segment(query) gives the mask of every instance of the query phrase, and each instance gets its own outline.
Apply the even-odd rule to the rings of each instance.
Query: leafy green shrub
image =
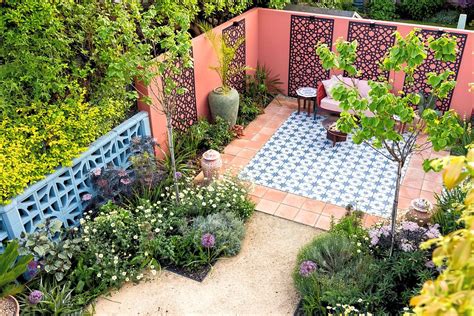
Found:
[[[376,270],[372,257],[356,253],[356,246],[346,237],[329,233],[317,237],[308,245],[303,248],[298,255],[296,268],[293,274],[295,285],[302,297],[303,309],[307,315],[326,315],[328,311],[325,307],[343,303],[361,307],[365,305],[360,303],[367,298],[369,289],[373,286]],[[314,263],[313,270],[306,268]]]
[[[474,143],[474,131],[472,128],[472,122],[466,121],[466,120],[462,122],[463,129],[464,131],[462,136],[451,149],[451,154],[457,156],[466,156],[468,152],[468,146]]]
[[[427,17],[426,21],[438,24],[449,26],[454,26],[457,24],[459,17],[460,13],[458,11],[454,10],[442,10],[438,12],[433,16],[428,18]]]
[[[442,235],[446,235],[450,233],[463,227],[463,223],[459,222],[459,220],[464,209],[465,208],[464,201],[467,195],[467,189],[463,186],[457,186],[450,190],[444,190],[440,195],[436,194],[436,203],[435,210],[432,217],[433,222],[440,225],[440,231]]]
[[[239,111],[238,115],[237,124],[245,126],[249,124],[252,121],[260,114],[263,112],[263,109],[254,101],[249,97],[242,95],[241,94],[239,106]]]
[[[382,313],[392,315],[396,315],[402,312],[404,307],[408,306],[409,302],[411,296],[419,291],[424,281],[431,278],[438,273],[429,259],[429,252],[418,250],[411,252],[395,252],[392,256],[377,260],[376,263],[378,269],[374,278],[374,286],[370,295],[366,299],[375,315]]]
[[[80,250],[81,238],[67,232],[63,229],[63,225],[61,221],[57,219],[46,219],[45,221],[37,225],[37,230],[30,234],[23,234],[20,243],[20,255],[32,255],[45,273],[52,276],[58,281],[62,281],[72,267],[73,256],[77,254]]]
[[[370,17],[374,19],[383,20],[387,20],[389,21],[394,19],[397,18],[395,2],[391,0],[372,0],[369,5],[369,9],[368,7]]]
[[[400,5],[400,10],[405,16],[414,20],[421,21],[428,16],[433,16],[441,8],[444,3],[444,0],[401,0]]]
[[[230,212],[218,213],[210,214],[205,217],[199,216],[195,218],[191,228],[191,232],[195,237],[195,239],[200,246],[203,234],[210,233],[215,237],[215,244],[212,250],[216,255],[233,256],[239,252],[241,247],[241,241],[244,236],[245,231],[242,219],[237,218],[235,214]]]
[[[244,96],[248,98],[257,105],[263,108],[267,106],[278,94],[283,93],[283,91],[280,86],[283,84],[280,79],[278,75],[273,75],[270,69],[263,65],[257,64],[257,68],[255,69],[255,73],[251,75],[247,75],[246,92],[245,90]]]
[[[139,72],[137,66],[148,54],[147,45],[142,44],[136,30],[136,24],[141,13],[122,5],[102,5],[98,3],[57,2],[53,3],[31,0],[20,3],[9,1],[0,6],[0,57],[3,65],[0,74],[0,105],[2,112],[0,143],[0,163],[3,167],[0,172],[0,204],[8,203],[8,199],[20,193],[25,187],[52,172],[60,165],[66,165],[100,135],[104,134],[124,119],[136,95],[125,88]]]
[[[202,146],[207,149],[214,149],[219,151],[221,150],[234,139],[234,135],[230,129],[227,121],[219,117],[217,117],[216,121],[212,124],[210,126],[205,136],[203,141]]]

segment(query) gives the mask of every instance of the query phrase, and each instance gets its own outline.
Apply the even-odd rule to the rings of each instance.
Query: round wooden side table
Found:
[[[311,101],[313,104],[313,111],[316,112],[316,101],[317,91],[315,88],[309,87],[302,87],[296,90],[298,105],[298,114],[300,113],[301,103],[302,100],[303,102],[303,107],[305,110],[307,105],[307,110],[308,116],[310,116],[311,110]]]

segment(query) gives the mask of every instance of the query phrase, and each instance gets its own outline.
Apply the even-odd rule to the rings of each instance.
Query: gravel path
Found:
[[[298,302],[297,294],[293,286],[291,275],[298,250],[321,231],[314,228],[262,213],[256,212],[247,225],[247,231],[242,250],[238,256],[221,259],[202,283],[197,282],[170,272],[164,271],[149,281],[136,285],[128,284],[109,297],[99,299],[95,307],[96,315],[244,315],[292,315]]]

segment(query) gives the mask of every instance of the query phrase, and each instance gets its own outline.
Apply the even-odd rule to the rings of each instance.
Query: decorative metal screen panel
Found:
[[[430,87],[427,83],[427,74],[431,72],[440,73],[446,70],[450,70],[454,72],[452,79],[456,80],[467,38],[467,34],[453,33],[447,33],[456,37],[458,51],[455,62],[443,62],[435,59],[433,51],[430,50],[427,57],[421,66],[414,73],[414,83],[408,83],[405,78],[405,81],[403,90],[408,93],[418,92],[422,92],[426,94],[430,93]],[[446,98],[437,102],[437,109],[443,112],[449,110],[451,102],[453,91],[451,91]],[[444,33],[434,30],[424,30],[424,29],[419,32],[424,40],[431,36],[438,38]]]
[[[169,97],[171,98],[170,102],[176,102],[176,111],[173,117],[173,127],[179,130],[184,131],[196,121],[197,121],[197,116],[196,95],[195,86],[194,65],[193,67],[185,68],[178,74],[165,73],[165,77],[168,77],[176,81],[177,87],[186,89],[185,93],[181,94],[174,93]],[[177,67],[182,68],[182,64],[179,60]],[[191,58],[193,55],[193,51],[191,50]]]
[[[68,227],[77,225],[83,211],[87,206],[87,202],[81,200],[81,196],[87,193],[94,194],[88,175],[91,169],[98,167],[103,167],[110,163],[127,168],[131,165],[127,160],[131,152],[130,144],[133,137],[151,135],[149,126],[148,113],[140,112],[94,142],[85,153],[73,160],[71,167],[62,167],[52,174],[28,188],[21,194],[12,199],[10,204],[0,207],[0,243],[5,240],[19,237],[22,232],[32,233],[45,218],[56,218],[60,220]]]
[[[321,65],[318,57],[315,52],[315,47],[318,42],[327,43],[331,48],[333,39],[334,19],[317,18],[313,16],[299,16],[291,15],[291,21],[290,44],[289,65],[288,96],[296,96],[296,90],[301,87],[316,87],[318,82],[329,78],[329,71],[325,70]]]
[[[240,38],[244,39],[242,44],[238,48],[235,56],[232,62],[232,67],[244,67],[246,64],[246,44],[245,19],[244,19],[237,22],[235,22],[230,26],[226,28],[222,31],[223,38],[227,45],[235,45]],[[245,76],[246,72],[244,70],[230,77],[227,83],[234,88],[240,93],[243,93],[245,90]]]
[[[374,23],[354,22],[349,22],[348,37],[349,42],[357,40],[358,44],[356,60],[354,64],[361,74],[356,78],[377,81],[381,75],[388,80],[390,74],[387,70],[383,72],[379,70],[379,63],[385,55],[390,47],[395,43],[395,38],[394,33],[397,28],[396,26],[380,25]],[[344,76],[348,76],[347,72],[344,72]]]

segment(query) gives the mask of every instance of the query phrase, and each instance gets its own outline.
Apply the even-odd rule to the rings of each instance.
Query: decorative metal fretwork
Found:
[[[177,67],[182,69],[180,74],[172,74],[168,71],[163,77],[173,79],[177,87],[186,89],[184,93],[180,94],[173,92],[170,98],[169,102],[175,102],[176,109],[173,118],[173,127],[179,130],[184,131],[196,121],[197,121],[197,113],[196,98],[195,85],[194,66],[183,69],[182,61],[178,61]],[[191,48],[191,57],[193,56],[193,52]]]
[[[241,38],[243,38],[243,42],[238,48],[235,56],[232,62],[232,67],[245,67],[246,63],[246,42],[245,19],[235,22],[230,26],[226,28],[222,31],[223,38],[227,45],[234,45]],[[239,93],[243,93],[245,90],[245,79],[246,72],[244,70],[229,78],[227,84],[231,86],[236,89]]]
[[[409,82],[405,79],[403,91],[407,93],[412,93],[421,92],[425,94],[430,94],[430,87],[427,83],[427,74],[431,72],[440,73],[450,69],[455,74],[451,77],[454,81],[457,78],[460,65],[467,38],[467,34],[453,33],[447,33],[452,36],[456,37],[457,47],[458,50],[455,62],[443,62],[435,59],[433,50],[429,50],[427,57],[423,63],[414,73],[414,82]],[[448,111],[450,107],[453,91],[451,91],[446,98],[437,102],[437,109],[443,112]],[[427,30],[423,29],[419,33],[424,40],[426,40],[431,36],[438,39],[443,33],[435,30]]]
[[[383,77],[388,81],[390,73],[387,71],[381,71],[379,65],[390,47],[394,46],[395,38],[394,33],[398,27],[394,26],[386,25],[381,25],[373,23],[355,22],[349,22],[348,35],[348,41],[358,40],[357,57],[354,66],[362,73],[356,78],[367,80],[372,80],[376,81]],[[348,76],[347,72],[344,72],[344,76]]]
[[[301,87],[316,87],[318,82],[329,78],[329,71],[324,69],[320,63],[319,58],[315,52],[315,47],[318,42],[325,43],[332,47],[334,23],[334,19],[317,18],[313,16],[301,16],[291,15],[291,22],[290,43],[289,66],[288,91],[289,96],[296,96],[296,90]]]

